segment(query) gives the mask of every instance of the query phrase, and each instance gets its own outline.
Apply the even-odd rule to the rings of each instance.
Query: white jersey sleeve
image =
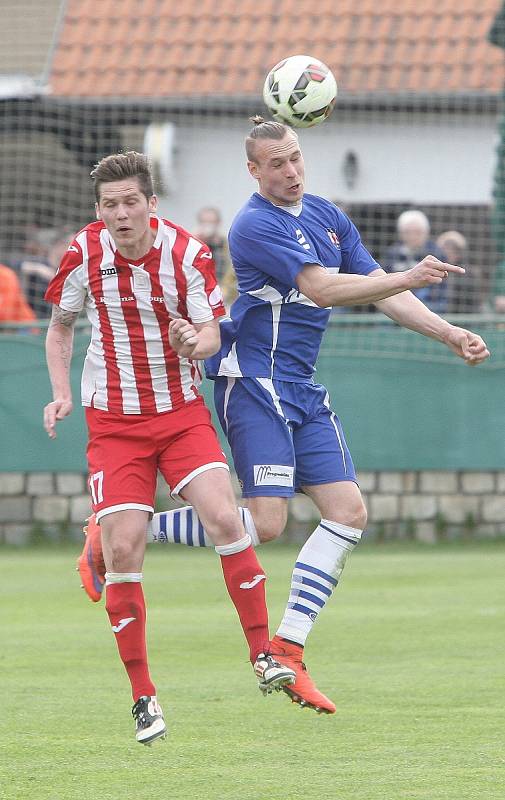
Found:
[[[88,278],[87,273],[87,256],[86,235],[83,231],[71,244],[63,257],[58,270],[46,290],[45,299],[66,311],[79,313],[83,309],[87,293]]]
[[[203,323],[208,322],[225,314],[222,293],[216,278],[214,261],[210,250],[199,241],[191,238],[184,259],[183,268],[187,283],[186,303],[188,316],[192,323]]]

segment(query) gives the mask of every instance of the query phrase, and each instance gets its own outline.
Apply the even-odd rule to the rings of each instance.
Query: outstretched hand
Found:
[[[486,360],[491,355],[485,342],[479,335],[465,329],[452,325],[445,340],[448,347],[468,364],[474,366]]]
[[[465,268],[444,262],[431,255],[427,255],[423,260],[410,269],[405,272],[408,279],[410,289],[416,289],[438,284],[448,277],[449,273],[458,274],[465,274]]]

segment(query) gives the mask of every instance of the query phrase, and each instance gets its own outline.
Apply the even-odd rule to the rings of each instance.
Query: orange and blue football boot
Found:
[[[302,707],[310,708],[319,713],[333,714],[337,710],[333,702],[318,690],[310,676],[302,659],[303,655],[303,646],[289,642],[275,635],[270,644],[269,654],[273,655],[277,661],[289,667],[295,672],[296,678],[295,682],[289,685],[285,685],[281,688],[291,699]]]
[[[94,513],[87,521],[87,525],[82,529],[85,536],[85,543],[81,554],[77,562],[77,569],[80,575],[82,583],[82,587],[93,602],[98,602],[101,598],[105,582],[105,565],[103,557],[101,538],[101,530],[96,521]]]

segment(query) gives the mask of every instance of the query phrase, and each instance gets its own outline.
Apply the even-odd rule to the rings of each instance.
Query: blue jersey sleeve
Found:
[[[366,275],[375,270],[380,268],[380,264],[375,260],[362,243],[360,235],[356,227],[345,213],[337,209],[339,221],[338,226],[342,256],[342,261],[341,272]]]
[[[247,291],[251,288],[247,284],[247,272],[242,268],[253,267],[260,272],[265,273],[279,282],[297,289],[296,277],[307,264],[319,263],[314,254],[308,252],[292,234],[284,219],[278,215],[252,211],[242,215],[233,225],[229,237],[230,253],[241,288]]]

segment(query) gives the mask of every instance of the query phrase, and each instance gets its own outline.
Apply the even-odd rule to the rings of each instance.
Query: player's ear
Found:
[[[96,201],[95,203],[95,212],[96,218],[97,220],[101,220],[101,217],[98,203]]]
[[[252,161],[248,161],[247,164],[248,169],[250,173],[253,178],[258,179],[259,175],[258,169],[258,165],[256,162]]]
[[[152,195],[149,199],[148,204],[149,208],[149,212],[153,212],[157,211],[158,199],[156,195]]]

